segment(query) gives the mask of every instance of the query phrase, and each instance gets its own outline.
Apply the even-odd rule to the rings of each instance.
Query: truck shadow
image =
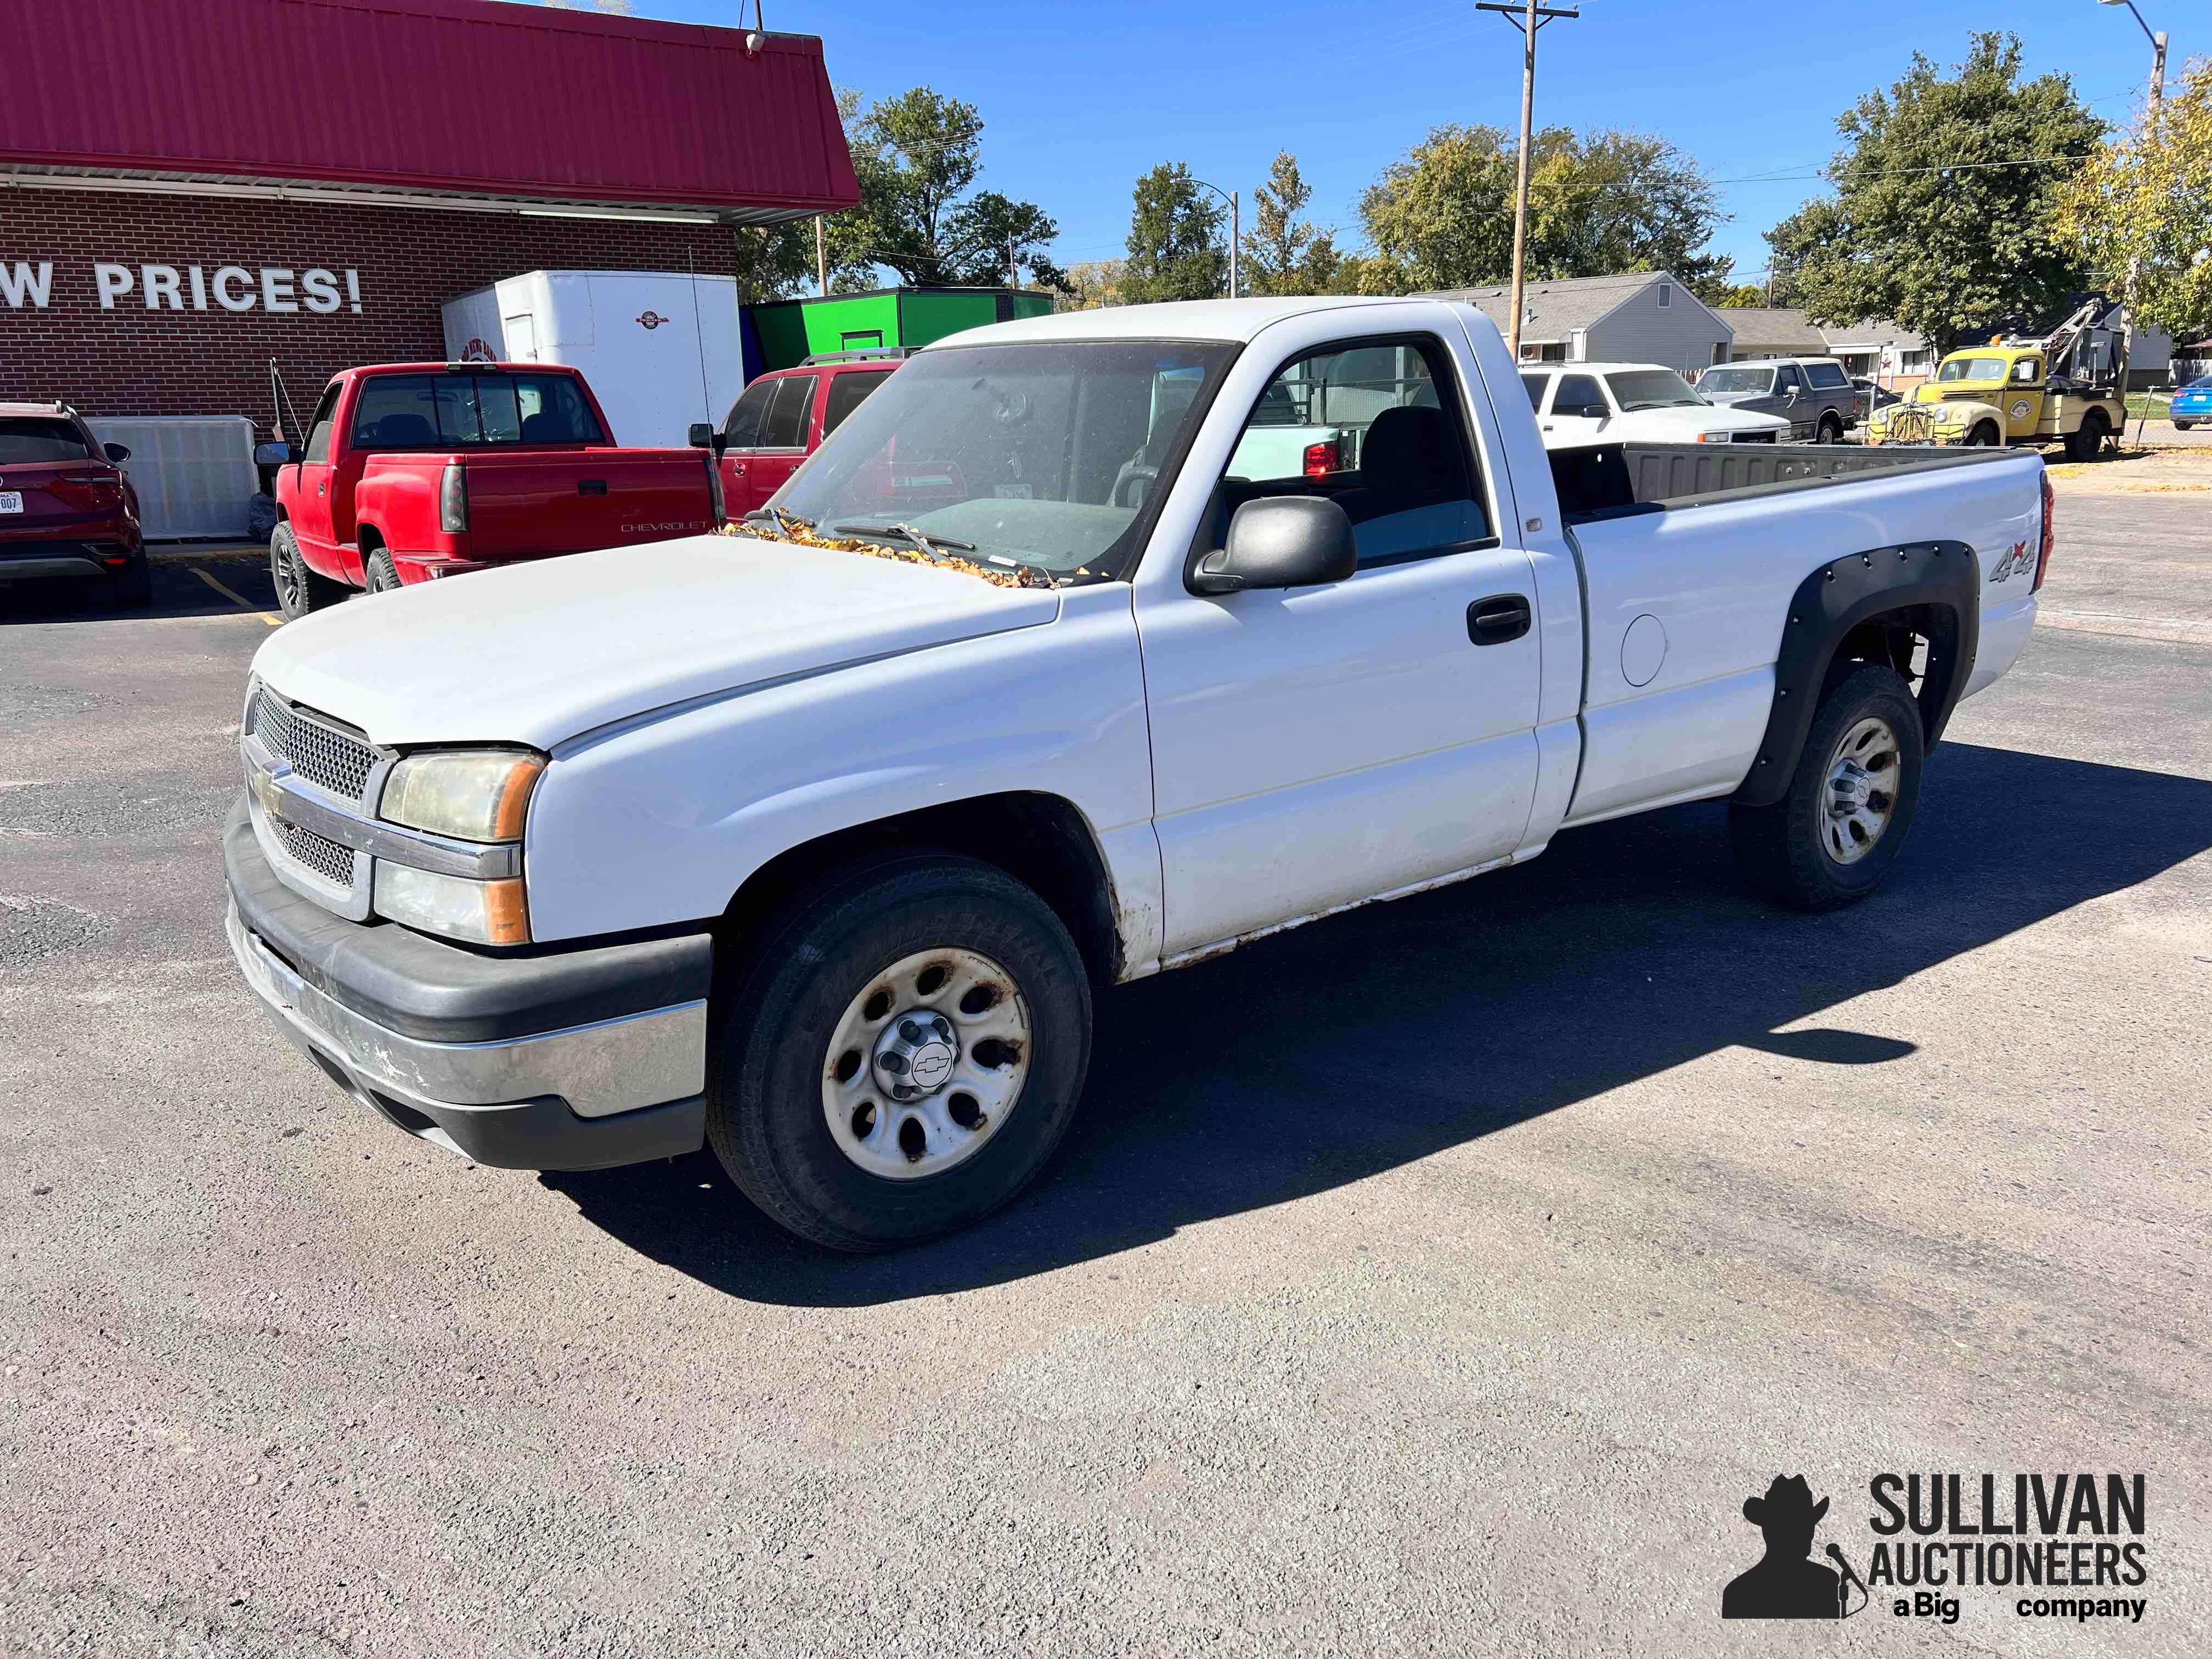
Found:
[[[1334,918],[1207,964],[1103,994],[1085,1103],[1067,1139],[1036,1187],[974,1231],[932,1245],[883,1257],[842,1257],[796,1243],[746,1206],[708,1155],[624,1170],[541,1176],[617,1239],[736,1297],[791,1305],[861,1306],[999,1283],[1133,1249],[1203,1220],[1291,1201],[1370,1176],[1735,1044],[1817,1062],[1877,1067],[1914,1047],[1875,1033],[1785,1028],[2088,901],[2140,883],[2212,846],[2212,781],[1969,745],[1944,744],[1931,769],[1909,850],[1881,894],[1853,911],[1814,918],[1771,908],[1737,885],[1720,804],[1702,804],[1566,833],[1533,863],[1438,892]]]

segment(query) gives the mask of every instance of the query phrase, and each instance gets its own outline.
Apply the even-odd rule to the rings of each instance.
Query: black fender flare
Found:
[[[1810,572],[1792,595],[1775,665],[1775,694],[1766,729],[1750,772],[1730,799],[1734,805],[1770,806],[1786,794],[1832,665],[1855,628],[1893,612],[1916,611],[1930,643],[1918,696],[1926,744],[1933,748],[1962,694],[1978,650],[1980,573],[1974,550],[1964,542],[1946,540],[1894,544],[1838,558]]]

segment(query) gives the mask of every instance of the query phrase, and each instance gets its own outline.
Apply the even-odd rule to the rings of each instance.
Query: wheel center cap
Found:
[[[925,1007],[904,1012],[891,1019],[878,1040],[872,1066],[880,1086],[896,1101],[912,1101],[941,1090],[951,1079],[960,1054],[952,1027],[946,1016]]]

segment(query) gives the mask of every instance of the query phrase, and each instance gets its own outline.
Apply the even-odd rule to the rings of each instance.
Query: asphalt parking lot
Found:
[[[978,1231],[907,1255],[854,1261],[796,1246],[747,1211],[710,1160],[545,1178],[477,1168],[373,1121],[276,1036],[237,980],[222,940],[217,827],[236,790],[235,722],[270,588],[250,558],[165,562],[151,613],[118,616],[64,590],[0,596],[0,1649],[33,1654],[1147,1654],[1972,1652],[2179,1656],[2212,1651],[2207,1164],[2212,1122],[2212,496],[2068,492],[2044,627],[2013,675],[1964,708],[1934,758],[1911,847],[1887,888],[1856,911],[1814,919],[1768,909],[1736,886],[1717,804],[1572,831],[1534,863],[1106,994],[1085,1111],[1043,1182]],[[2148,1493],[2141,1624],[2023,1620],[2008,1591],[1966,1589],[1956,1625],[1891,1617],[1888,1595],[1839,1632],[1720,1622],[1721,1586],[1759,1556],[1742,1500],[1798,1472],[1833,1504],[1825,1531],[1865,1571],[1873,1474],[1915,1471],[2142,1471]]]

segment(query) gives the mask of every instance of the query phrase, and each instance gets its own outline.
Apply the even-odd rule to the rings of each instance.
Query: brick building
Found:
[[[443,357],[442,304],[498,280],[541,268],[735,274],[737,229],[847,207],[858,194],[817,40],[472,0],[105,0],[96,8],[41,8],[11,40],[9,94],[0,100],[0,398],[63,398],[92,416],[245,415],[269,426],[270,359],[303,406],[332,371],[358,362]]]

